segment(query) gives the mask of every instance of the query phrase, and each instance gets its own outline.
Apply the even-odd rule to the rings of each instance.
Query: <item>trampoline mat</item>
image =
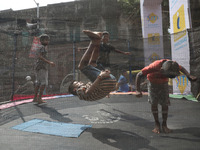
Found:
[[[89,125],[73,124],[69,123],[57,122],[47,121],[38,119],[35,119],[31,120],[15,126],[11,128],[17,130],[30,132],[46,134],[51,135],[61,136],[66,137],[79,137],[81,133],[87,129],[87,128],[91,128],[93,126]]]

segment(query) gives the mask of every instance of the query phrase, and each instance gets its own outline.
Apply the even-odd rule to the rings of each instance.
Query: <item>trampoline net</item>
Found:
[[[35,81],[34,66],[35,63],[34,52],[38,45],[38,39],[37,37],[43,33],[47,33],[50,37],[50,42],[48,46],[48,59],[54,62],[57,66],[53,67],[49,67],[48,84],[43,95],[52,95],[67,94],[68,84],[74,79],[85,82],[89,81],[78,69],[78,65],[81,58],[85,51],[78,51],[78,47],[87,47],[90,41],[88,37],[82,33],[80,27],[76,26],[76,22],[71,22],[72,24],[68,26],[69,30],[62,31],[62,25],[66,21],[57,19],[56,22],[59,23],[56,30],[50,28],[47,30],[40,30],[36,32],[38,30],[18,30],[19,32],[12,30],[0,30],[0,102],[11,100],[16,100],[28,96],[35,94],[33,93],[27,93],[23,92],[24,89],[20,89],[18,88],[26,83],[26,76],[31,76],[33,82]],[[110,39],[109,43],[121,51],[131,52],[131,55],[125,55],[113,52],[110,53],[110,68],[113,75],[118,79],[122,69],[126,69],[128,71],[133,71],[130,76],[129,80],[133,85],[137,71],[143,68],[146,64],[155,61],[153,60],[165,58],[171,59],[171,36],[175,35],[165,35],[161,37],[144,39],[142,36],[135,35],[134,32],[116,32],[115,28],[107,25],[106,29],[110,34]],[[190,72],[198,76],[199,74],[197,64],[199,63],[200,47],[199,43],[200,37],[200,28],[195,28],[197,29],[188,30],[190,50],[190,62],[191,68]],[[163,54],[158,57],[157,55],[150,57],[145,56],[145,44],[149,45],[149,41],[156,41],[156,38],[163,42],[163,48],[161,53]],[[93,25],[88,24],[87,29],[94,31],[105,31],[97,27],[94,21]],[[195,82],[192,89],[197,95],[199,87]],[[125,29],[119,29],[116,31],[125,31]],[[54,20],[50,20],[49,27],[53,21]],[[14,92],[14,98],[12,99],[12,95]]]

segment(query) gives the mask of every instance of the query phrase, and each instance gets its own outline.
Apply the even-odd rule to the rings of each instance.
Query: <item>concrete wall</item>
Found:
[[[48,47],[49,55],[49,59],[53,61],[57,64],[55,68],[49,68],[49,87],[48,89],[50,93],[57,93],[62,80],[67,74],[72,73],[73,63],[73,46],[78,47],[86,47],[89,43],[89,38],[82,33],[83,28],[95,31],[103,31],[107,30],[110,34],[111,39],[110,40],[115,47],[121,50],[128,51],[128,49],[134,51],[134,55],[142,56],[143,51],[141,33],[139,28],[136,33],[134,25],[133,26],[123,18],[120,7],[116,0],[82,0],[73,2],[48,5],[45,7],[40,7],[40,28],[39,33],[44,32],[50,35],[51,40]],[[16,11],[9,10],[0,12],[0,37],[1,41],[0,46],[0,66],[0,99],[6,100],[10,99],[8,97],[12,91],[13,71],[15,71],[15,90],[19,84],[24,84],[26,75],[31,75],[34,80],[34,72],[33,70],[34,60],[28,57],[34,36],[40,35],[39,34],[37,29],[30,29],[26,27],[26,22],[33,23],[37,23],[37,8],[32,9],[28,9]],[[111,56],[111,61],[117,69],[114,69],[116,75],[118,75],[119,66],[128,67],[130,63],[135,65],[136,67],[143,66],[143,62],[138,60],[136,64],[134,58],[130,60],[130,58],[123,55],[112,53]],[[15,35],[17,35],[17,48],[15,60],[15,70],[13,70],[13,57],[15,45],[14,46]],[[76,67],[83,53],[84,52],[77,52],[76,48]],[[128,40],[130,43],[130,47],[128,48]]]

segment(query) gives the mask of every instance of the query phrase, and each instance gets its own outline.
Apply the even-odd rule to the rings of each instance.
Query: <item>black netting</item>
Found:
[[[0,95],[1,101],[9,100],[13,92],[15,92],[15,95],[20,95],[22,91],[18,90],[19,85],[25,84],[26,80],[25,81],[26,76],[31,76],[33,81],[35,80],[34,70],[33,67],[36,60],[30,56],[31,49],[34,44],[33,43],[35,36],[30,34],[29,32],[14,33],[1,32],[0,34],[1,42],[6,44],[1,44],[1,70],[0,74],[1,78]],[[88,39],[85,35],[79,36],[79,41],[71,41],[70,38],[65,36],[61,33],[57,33],[49,31],[48,33],[51,39],[50,45],[49,43],[48,48],[48,59],[56,63],[56,67],[49,67],[49,84],[44,93],[49,95],[56,94],[62,94],[67,93],[67,88],[70,80],[76,79],[87,82],[88,80],[84,75],[80,73],[77,68],[79,61],[83,55],[84,51],[78,51],[78,47],[87,47],[89,43]],[[143,43],[149,40],[137,37],[132,40],[120,39],[111,39],[110,42],[114,47],[122,51],[132,52],[130,56],[129,56],[118,53],[112,52],[110,54],[110,68],[112,73],[118,78],[120,75],[122,69],[126,69],[128,71],[138,70],[144,67],[146,59],[151,59],[144,57],[144,52]],[[164,41],[164,54],[163,58],[171,58],[170,36],[164,36],[160,39]],[[196,45],[191,45],[196,50],[193,50],[195,54],[192,54],[196,57],[198,53],[196,46],[199,46],[194,43]],[[193,34],[193,39],[195,39],[194,35],[198,35],[196,30],[194,31],[190,31],[191,36]],[[135,76],[134,72],[132,77],[136,77]]]
[[[198,77],[200,76],[200,64],[199,66],[200,62],[200,41],[199,43],[200,39],[200,28],[194,28],[196,29],[189,30],[189,36],[190,50],[190,54],[191,58],[190,63],[190,72]],[[200,87],[199,80],[198,78],[197,82],[192,82],[192,84],[191,89],[194,95],[197,96],[200,90]]]
[[[14,91],[15,95],[20,95],[24,92],[18,90],[19,85],[25,84],[26,80],[26,76],[31,76],[33,81],[35,80],[34,69],[35,58],[30,57],[31,47],[32,49],[34,38],[37,36],[32,35],[28,32],[14,33],[16,32],[4,32],[6,31],[0,33],[1,43],[2,43],[0,48],[1,58],[0,78],[1,82],[0,89],[0,97],[1,101],[10,100],[12,94]],[[49,95],[56,94],[63,94],[67,93],[67,88],[70,81],[76,79],[87,82],[88,80],[77,68],[79,61],[84,53],[84,51],[78,51],[78,47],[87,47],[90,41],[84,35],[80,36],[78,41],[70,41],[70,37],[63,36],[62,34],[49,31],[48,33],[51,39],[51,41],[48,47],[48,54],[49,60],[54,61],[57,67],[49,67],[49,84],[44,93]],[[144,57],[144,52],[143,43],[149,39],[144,39],[140,37],[137,37],[132,40],[120,39],[111,39],[110,42],[114,47],[122,51],[132,52],[130,56],[129,56],[118,53],[112,52],[110,54],[110,68],[112,73],[118,78],[120,75],[122,69],[129,71],[139,70],[145,66],[145,61],[150,59]],[[198,76],[199,52],[199,35],[200,29],[189,30],[190,43],[191,65],[191,73]],[[160,40],[163,40],[164,54],[163,58],[171,59],[171,53],[170,36],[163,36]],[[134,80],[135,74],[133,71],[132,74],[131,79]],[[198,92],[196,87],[199,85],[194,84],[195,88],[195,92]]]
[[[58,4],[40,8],[40,30],[38,31],[36,27],[30,28],[26,28],[27,22],[33,24],[37,22],[36,15],[36,9],[32,9],[24,11],[23,10],[15,12],[14,11],[1,13],[0,16],[1,21],[6,22],[9,26],[2,24],[2,28],[0,31],[0,42],[1,40],[0,51],[0,101],[6,101],[10,100],[13,93],[15,98],[19,95],[23,97],[31,94],[23,94],[23,89],[19,90],[19,85],[24,85],[26,82],[26,76],[31,76],[33,82],[35,78],[33,67],[35,59],[31,57],[30,52],[36,37],[43,33],[47,33],[50,37],[50,43],[48,46],[48,59],[56,63],[56,67],[49,67],[49,84],[46,89],[44,94],[51,95],[56,94],[65,94],[70,81],[77,79],[86,82],[89,80],[78,70],[78,64],[84,52],[85,51],[78,51],[78,47],[87,47],[90,41],[88,37],[82,33],[82,29],[88,29],[94,31],[102,31],[107,30],[110,34],[110,43],[116,48],[122,51],[132,52],[130,56],[112,52],[110,54],[110,67],[112,74],[119,78],[122,68],[133,73],[129,76],[131,81],[134,85],[134,80],[136,73],[146,65],[145,62],[151,62],[157,59],[166,58],[171,59],[171,35],[165,35],[161,37],[152,37],[148,39],[143,39],[141,35],[141,26],[139,22],[137,22],[138,26],[129,25],[130,22],[124,22],[125,19],[121,17],[121,13],[118,5],[106,5],[106,1],[101,1],[101,3],[90,1],[81,1],[78,3]],[[200,31],[199,27],[188,31],[189,36],[191,61],[190,59],[191,68],[190,73],[199,76],[199,56],[200,44],[199,46]],[[163,53],[162,57],[145,57],[145,48],[145,43],[156,40],[156,43],[158,38],[158,41],[163,41]],[[196,95],[198,92],[198,83],[194,83],[192,90]],[[27,15],[30,16],[27,20]],[[122,19],[121,22],[118,20]]]

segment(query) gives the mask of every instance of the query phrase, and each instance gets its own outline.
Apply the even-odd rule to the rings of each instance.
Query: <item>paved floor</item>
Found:
[[[200,103],[179,99],[171,99],[171,104],[169,112],[168,125],[174,132],[170,134],[166,134],[162,133],[158,135],[153,133],[152,131],[154,125],[153,118],[150,111],[150,106],[147,101],[147,95],[139,99],[132,95],[112,95],[109,99],[107,98],[93,102],[81,101],[76,97],[62,98],[47,100],[47,104],[39,106],[32,103],[27,103],[6,109],[0,110],[1,117],[0,120],[0,150],[198,150],[200,147]],[[85,131],[77,138],[69,138],[36,133],[25,132],[12,129],[10,128],[14,126],[33,119],[35,118],[52,121],[71,123],[85,124],[92,125],[92,128]]]

